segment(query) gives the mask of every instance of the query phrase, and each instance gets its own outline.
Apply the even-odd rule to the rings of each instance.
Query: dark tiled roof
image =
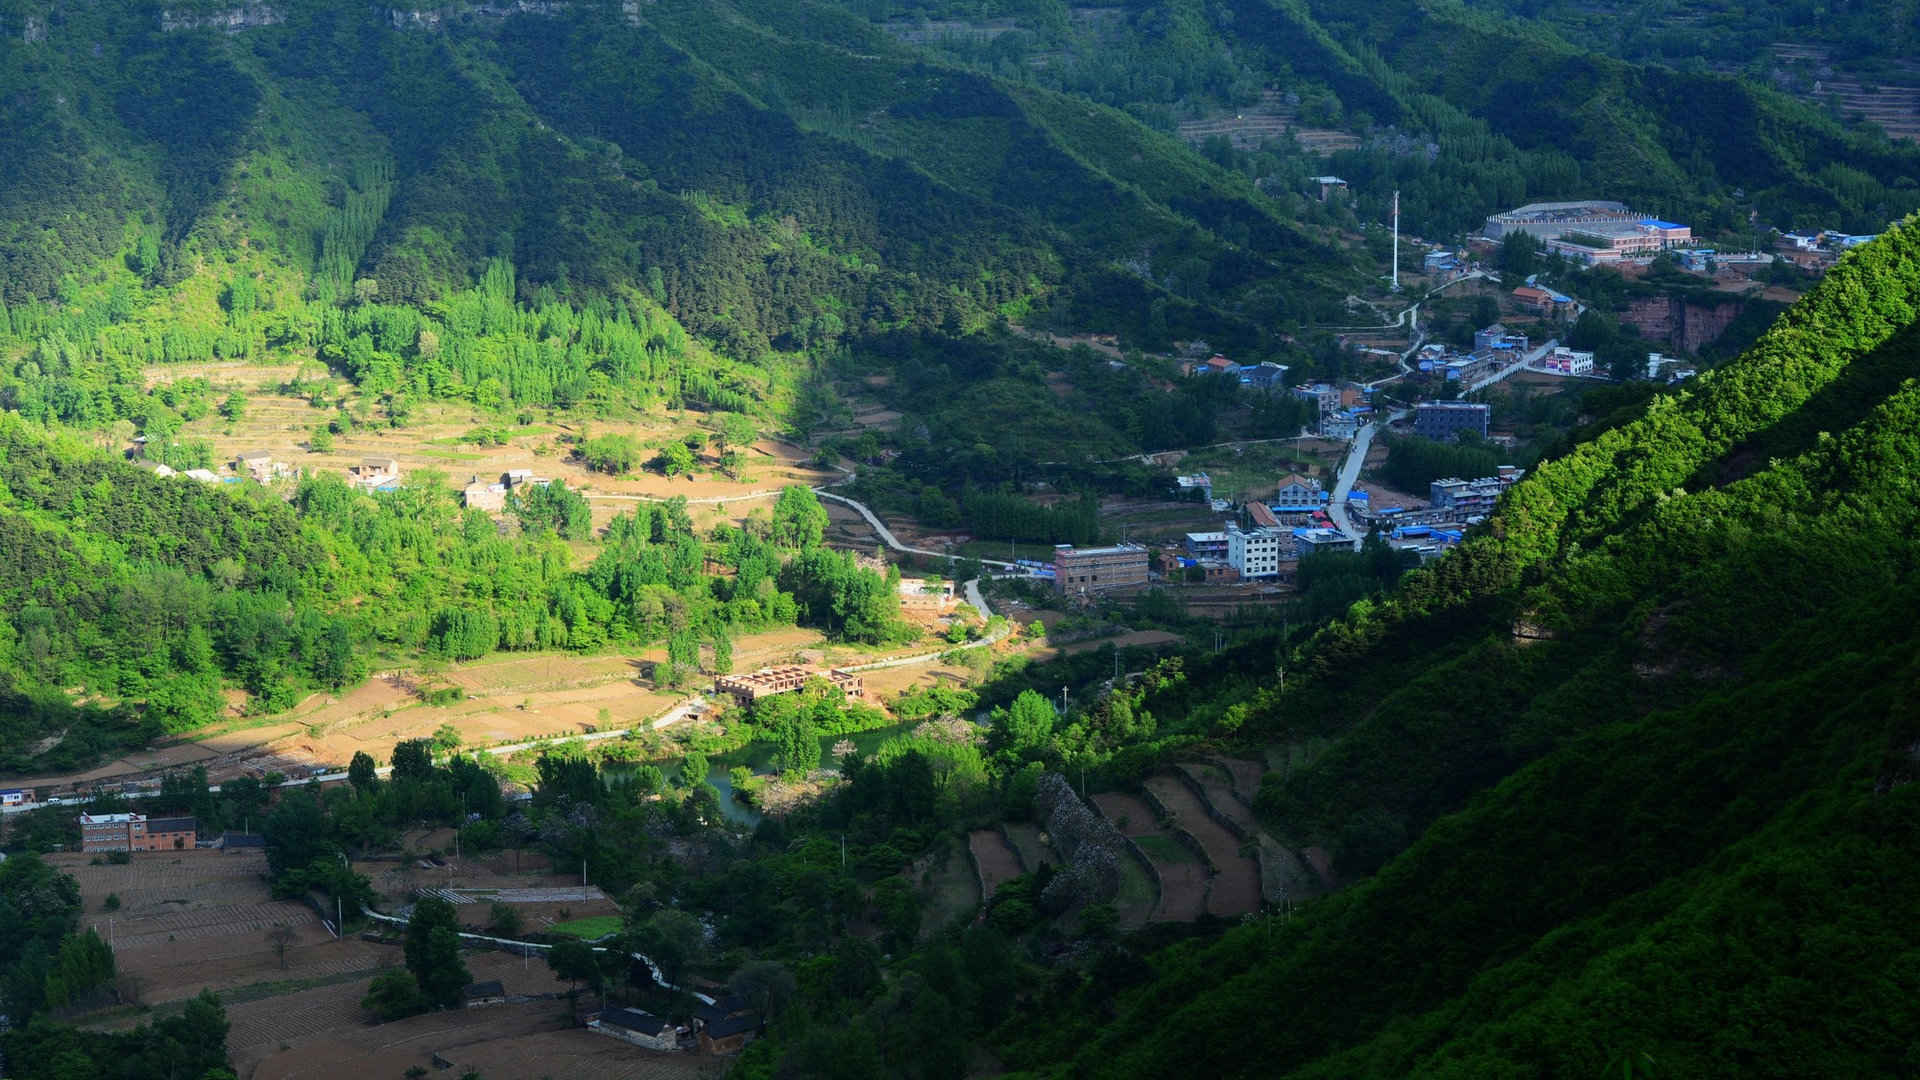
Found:
[[[709,1024],[746,1010],[750,1007],[745,1000],[737,995],[728,995],[711,1004],[702,1003],[695,1011],[695,1015]]]
[[[718,1039],[757,1029],[759,1025],[759,1018],[751,1012],[743,1015],[710,1022],[705,1029],[709,1038]]]
[[[463,990],[463,995],[469,998],[504,996],[504,988],[501,981],[486,981],[468,985]]]
[[[197,822],[195,818],[188,817],[170,818],[150,819],[147,824],[147,833],[166,832],[197,832]]]
[[[222,845],[227,848],[254,847],[264,847],[264,837],[260,834],[228,832],[223,835]]]
[[[603,1024],[620,1027],[634,1032],[651,1036],[658,1036],[671,1029],[667,1021],[638,1010],[622,1008],[604,1010],[599,1017]]]

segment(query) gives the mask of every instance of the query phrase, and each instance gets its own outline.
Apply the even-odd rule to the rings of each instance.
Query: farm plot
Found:
[[[1106,792],[1093,795],[1092,800],[1103,815],[1138,845],[1152,863],[1161,887],[1158,902],[1151,909],[1150,920],[1166,922],[1193,921],[1207,909],[1208,869],[1175,838],[1161,829],[1152,810],[1142,799],[1116,792]]]
[[[1004,826],[1006,837],[1027,872],[1036,872],[1044,862],[1058,865],[1061,861],[1051,846],[1047,843],[1038,827],[1028,823],[1009,823]]]
[[[1258,910],[1261,900],[1261,885],[1257,862],[1240,853],[1241,841],[1209,816],[1199,798],[1180,780],[1170,776],[1158,776],[1147,779],[1146,787],[1173,815],[1177,824],[1197,840],[1217,871],[1207,900],[1207,911],[1217,916],[1234,916]]]
[[[979,869],[984,888],[984,899],[990,899],[999,886],[1023,872],[1018,858],[998,830],[982,829],[969,833],[969,848]]]
[[[1178,767],[1201,786],[1206,802],[1217,811],[1250,833],[1257,827],[1250,807],[1235,793],[1231,776],[1221,767],[1210,764],[1183,764]]]
[[[968,859],[955,848],[930,857],[929,865],[921,871],[925,901],[921,927],[922,937],[942,931],[957,918],[973,909],[981,900],[977,883]]]
[[[1267,770],[1263,764],[1257,762],[1234,758],[1222,758],[1216,763],[1226,770],[1231,778],[1233,791],[1244,801],[1251,805],[1258,793],[1262,779]]]

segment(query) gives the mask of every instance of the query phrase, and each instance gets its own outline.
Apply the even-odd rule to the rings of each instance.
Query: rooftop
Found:
[[[1416,407],[1422,410],[1486,410],[1490,410],[1490,405],[1483,403],[1470,402],[1462,400],[1439,400],[1418,403]]]
[[[1146,550],[1142,544],[1121,544],[1104,547],[1090,548],[1078,548],[1072,545],[1056,545],[1055,549],[1056,557],[1065,556],[1083,556],[1139,553],[1144,554]]]
[[[147,824],[147,832],[152,833],[175,832],[197,832],[197,820],[192,817],[176,817],[150,819]]]
[[[501,981],[494,980],[474,983],[464,987],[462,993],[464,997],[473,998],[505,996],[504,986]]]
[[[758,1017],[750,1013],[743,1015],[725,1018],[709,1022],[706,1026],[706,1033],[711,1038],[723,1038],[756,1029],[759,1025]]]
[[[668,1021],[639,1010],[626,1008],[615,1008],[603,1011],[598,1018],[601,1023],[610,1026],[615,1026],[649,1036],[658,1036],[672,1030]]]

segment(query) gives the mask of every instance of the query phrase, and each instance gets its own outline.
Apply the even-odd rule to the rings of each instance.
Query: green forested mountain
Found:
[[[643,295],[737,360],[883,330],[959,332],[1052,301],[1120,320],[1160,298],[1172,328],[1263,342],[1270,330],[1332,310],[1353,272],[1345,254],[1294,227],[1244,179],[1207,164],[1119,115],[924,62],[843,20],[702,3],[536,5],[510,17],[482,5],[386,14],[319,2],[254,6],[111,4],[46,9],[11,0],[0,11],[0,106],[9,152],[0,187],[0,277],[9,306],[72,296],[104,260],[124,261],[147,287],[171,285],[218,259],[260,278],[268,298],[347,296],[357,279],[377,282],[376,298],[415,305],[472,285],[492,258],[512,258],[526,294],[548,285],[564,298]]]
[[[1337,872],[1371,875],[1331,898],[1156,957],[1122,989],[1091,979],[1045,1019],[1013,1029],[1011,1062],[1051,1075],[1165,1075],[1193,1069],[1243,1076],[1579,1076],[1911,1076],[1920,1065],[1920,945],[1906,899],[1920,883],[1920,713],[1915,713],[1916,461],[1920,461],[1920,228],[1910,224],[1849,258],[1739,360],[1592,438],[1517,484],[1481,535],[1375,603],[1364,603],[1287,655],[1243,655],[1239,667],[1283,666],[1286,684],[1239,683],[1246,730],[1284,741],[1329,740],[1313,764],[1266,777],[1259,811],[1273,830],[1330,849]],[[1261,1032],[1257,1057],[1242,1039],[1193,1038],[1196,1032]]]

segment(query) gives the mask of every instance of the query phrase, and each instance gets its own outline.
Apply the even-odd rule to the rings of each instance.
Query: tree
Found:
[[[631,437],[619,434],[607,434],[587,440],[581,445],[580,456],[590,469],[614,475],[621,475],[631,471],[638,455]]]
[[[521,922],[518,912],[513,905],[494,901],[490,909],[489,930],[495,934],[509,938],[520,930]]]
[[[459,729],[450,723],[443,723],[434,732],[431,738],[431,743],[436,757],[443,759],[454,753],[462,744],[462,737]]]
[[[219,404],[219,412],[229,423],[236,423],[243,419],[246,411],[246,398],[240,392],[232,392]]]
[[[331,429],[327,425],[321,424],[314,427],[309,438],[309,448],[312,453],[330,453],[334,448],[334,439]]]
[[[797,983],[793,972],[778,962],[763,960],[749,963],[736,970],[728,982],[728,989],[743,999],[766,1020],[775,1020],[796,993]]]
[[[431,779],[434,773],[430,741],[423,739],[404,740],[395,745],[391,755],[392,779],[397,782],[408,781],[423,781]]]
[[[663,445],[654,463],[664,475],[671,477],[693,472],[696,462],[693,451],[683,442],[676,440]]]
[[[653,914],[636,932],[643,953],[658,967],[663,978],[675,987],[682,984],[689,969],[704,957],[706,946],[705,930],[692,915],[674,908],[667,908]]]
[[[596,991],[601,988],[602,972],[592,947],[582,940],[569,937],[555,943],[547,955],[548,964],[557,977],[566,979],[573,983],[576,991],[580,982],[585,981]]]
[[[429,1006],[421,993],[414,975],[404,968],[389,971],[375,978],[360,1006],[373,1013],[385,1022],[424,1012]]]
[[[452,903],[436,896],[424,896],[417,901],[406,930],[404,948],[407,968],[419,986],[421,997],[432,1007],[450,1007],[458,1003],[460,992],[472,980],[459,952],[458,922]]]
[[[989,743],[1004,755],[1019,758],[1045,746],[1052,734],[1057,717],[1056,710],[1049,699],[1030,689],[1021,692],[1009,708],[993,710]]]
[[[349,764],[348,775],[350,783],[355,790],[363,794],[371,793],[378,784],[376,762],[366,751],[356,751]]]
[[[281,970],[286,970],[286,954],[296,937],[295,931],[287,924],[277,924],[267,930],[265,935],[278,960]]]
[[[789,485],[783,489],[776,502],[773,512],[770,539],[775,545],[783,548],[803,550],[817,547],[821,544],[828,521],[828,516],[814,492],[805,486]]]

